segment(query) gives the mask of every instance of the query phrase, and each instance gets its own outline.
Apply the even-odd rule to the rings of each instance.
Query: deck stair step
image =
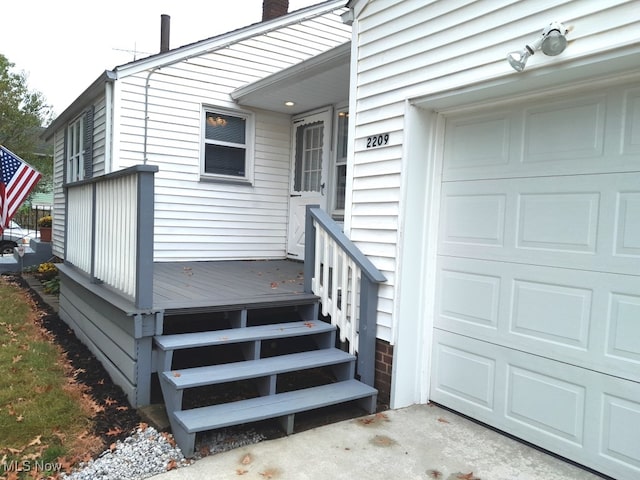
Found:
[[[354,368],[355,357],[346,352],[335,348],[330,349],[314,350],[253,360],[191,368],[182,370],[167,371],[162,373],[164,380],[169,383],[177,390],[204,386],[261,377],[302,370],[334,365],[344,364]],[[351,378],[355,372],[350,371]]]
[[[250,326],[242,325],[230,329],[156,336],[154,340],[157,357],[156,368],[173,434],[184,455],[188,457],[194,454],[196,433],[204,431],[273,418],[279,419],[284,430],[289,434],[293,432],[294,417],[296,413],[355,400],[370,413],[375,412],[377,390],[355,379],[355,356],[335,348],[336,327],[320,320],[308,320]],[[251,380],[257,388],[258,397],[183,410],[183,393],[189,389],[218,384],[231,384],[243,380]],[[277,386],[279,375],[289,373],[329,367],[335,383],[317,385],[326,381],[327,376],[316,382],[316,386],[278,393]],[[306,350],[272,356],[262,356],[262,342],[309,336],[314,342],[303,341],[296,346]],[[173,369],[173,353],[180,350],[201,348],[206,347],[213,349],[200,357],[203,361],[192,368]],[[244,360],[223,364],[215,358],[216,347],[222,348],[235,343],[242,353]]]
[[[314,320],[312,321],[300,321],[262,325],[203,332],[167,335],[155,336],[154,341],[159,351],[159,363],[157,367],[158,372],[171,371],[173,352],[179,350],[239,343],[252,344],[244,350],[247,360],[260,358],[260,346],[262,341],[314,335],[322,338],[317,339],[318,346],[326,348],[334,344],[336,327],[323,321]]]
[[[224,404],[207,406],[194,409],[174,412],[172,416],[180,428],[174,429],[174,435],[185,456],[192,456],[195,442],[195,434],[199,432],[256,421],[279,417],[287,434],[293,433],[293,414],[355,400],[360,400],[364,409],[371,413],[375,412],[376,390],[354,379],[345,381],[267,396],[263,396]]]

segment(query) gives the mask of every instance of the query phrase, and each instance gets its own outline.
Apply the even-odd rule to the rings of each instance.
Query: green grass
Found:
[[[74,451],[79,438],[85,437],[90,426],[89,412],[81,390],[70,378],[65,358],[59,349],[38,326],[38,313],[32,303],[21,289],[8,283],[4,278],[0,277],[0,367],[0,461],[53,461],[60,457],[78,455]]]

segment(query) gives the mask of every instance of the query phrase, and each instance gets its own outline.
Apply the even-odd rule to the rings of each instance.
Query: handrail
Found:
[[[378,285],[387,279],[342,231],[335,221],[317,205],[308,205],[306,213],[305,241],[304,291],[320,296],[323,315],[330,317],[333,324],[339,327],[341,340],[349,342],[350,353],[357,353],[357,371],[361,381],[373,387],[375,372],[375,356]]]

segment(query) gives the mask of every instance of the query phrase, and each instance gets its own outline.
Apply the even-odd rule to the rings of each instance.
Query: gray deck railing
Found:
[[[105,284],[131,299],[139,310],[152,308],[153,262],[154,184],[154,175],[158,170],[157,166],[138,165],[123,170],[66,185],[65,226],[65,261],[88,274],[92,282]]]
[[[333,219],[316,205],[307,206],[305,232],[305,247],[304,284],[305,292],[317,294],[321,299],[322,315],[330,316],[332,324],[339,327],[341,341],[348,340],[350,352],[358,355],[357,368],[361,381],[373,387],[374,382],[377,307],[378,301],[378,285],[387,279],[373,264],[348,238]]]

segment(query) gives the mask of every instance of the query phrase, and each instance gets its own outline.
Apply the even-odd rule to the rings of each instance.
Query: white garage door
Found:
[[[519,105],[450,116],[446,120],[438,251],[431,399],[571,459],[619,479],[640,479],[640,88],[635,84],[567,97],[540,99]]]

